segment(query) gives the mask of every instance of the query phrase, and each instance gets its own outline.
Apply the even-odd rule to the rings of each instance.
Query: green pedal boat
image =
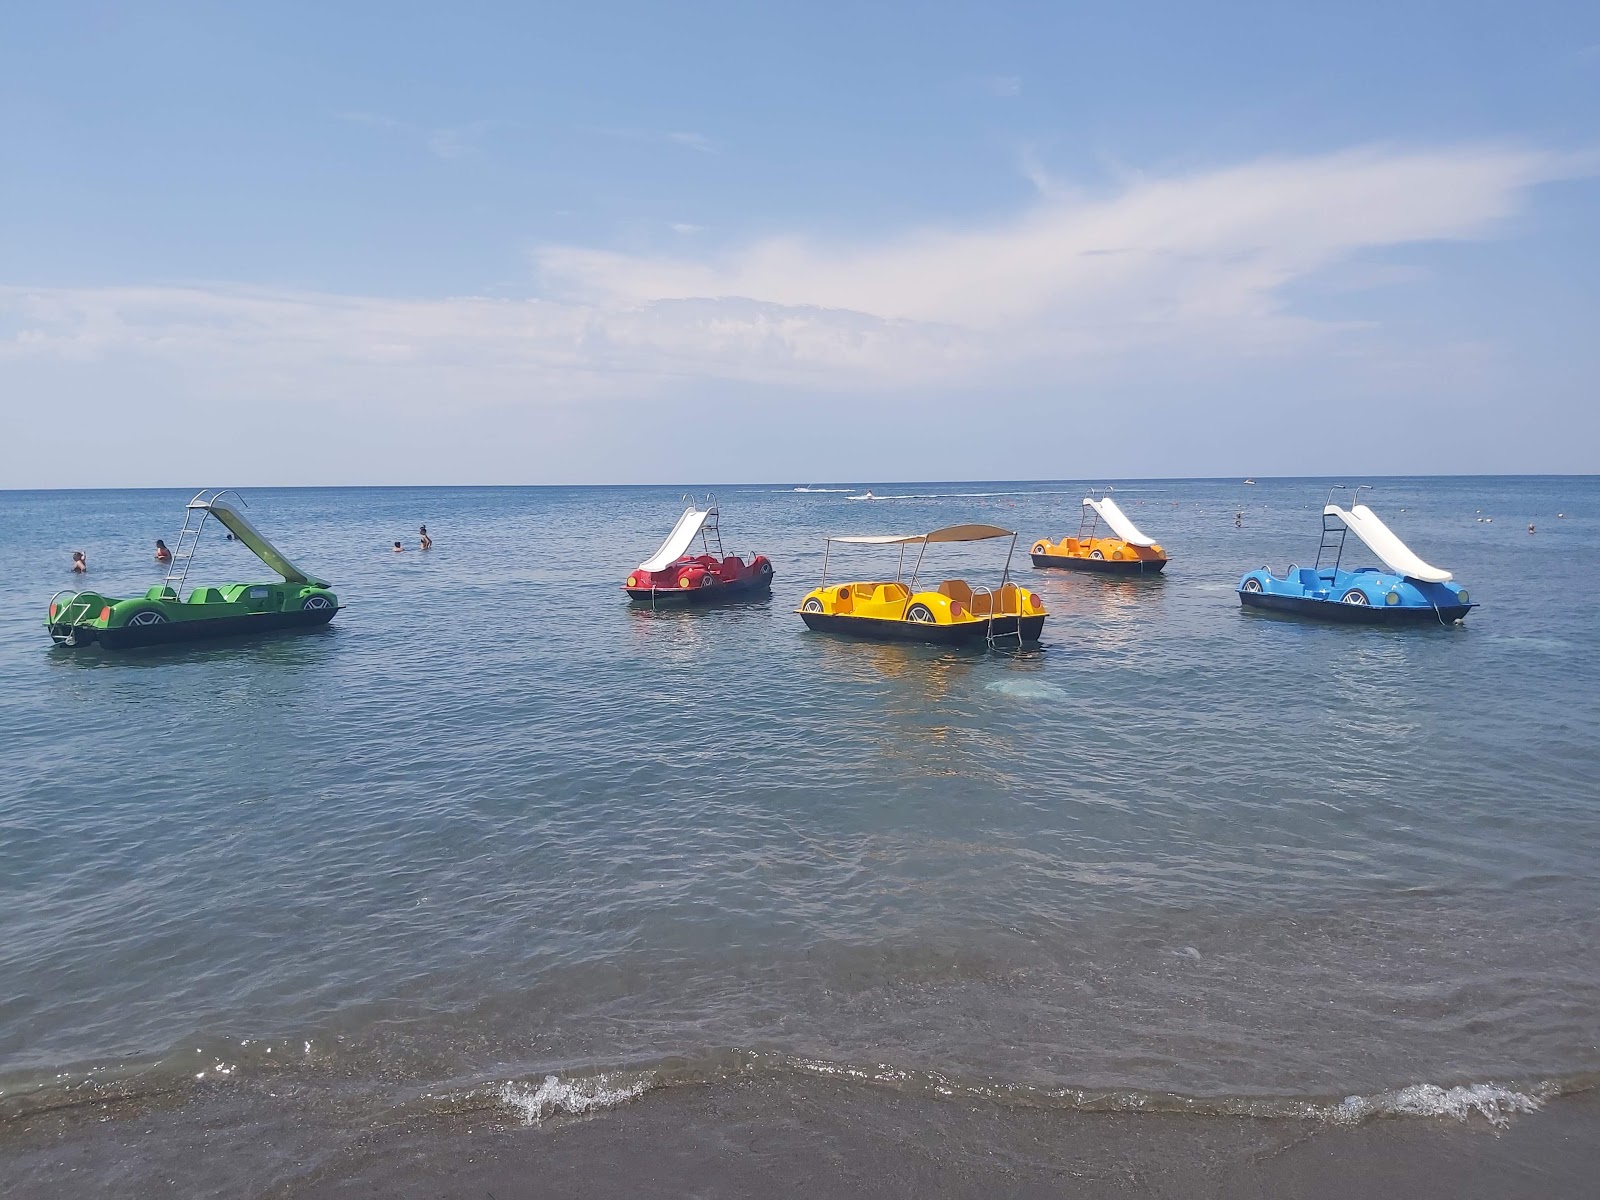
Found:
[[[58,593],[51,601],[46,625],[55,644],[71,647],[97,643],[109,649],[124,649],[278,630],[318,628],[331,621],[341,606],[327,583],[306,574],[286,559],[224,495],[238,495],[228,490],[202,490],[187,505],[184,525],[173,551],[164,583],[135,599],[116,599],[90,591]],[[281,578],[283,582],[243,583],[196,587],[184,595],[187,576],[202,532],[212,517]]]

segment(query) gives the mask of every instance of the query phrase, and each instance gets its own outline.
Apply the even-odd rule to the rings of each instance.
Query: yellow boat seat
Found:
[[[941,594],[960,604],[971,612],[973,605],[973,596],[970,586],[962,579],[951,579],[941,582],[937,590]]]

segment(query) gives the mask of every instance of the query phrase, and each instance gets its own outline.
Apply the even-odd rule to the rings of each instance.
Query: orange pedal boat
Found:
[[[1034,567],[1050,567],[1119,575],[1158,574],[1167,565],[1168,556],[1161,546],[1141,532],[1109,496],[1098,500],[1085,497],[1078,535],[1053,542],[1043,538],[1032,546],[1031,554]],[[1102,522],[1110,536],[1098,536]]]

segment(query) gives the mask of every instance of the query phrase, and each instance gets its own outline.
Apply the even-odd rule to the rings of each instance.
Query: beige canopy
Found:
[[[893,545],[968,542],[1015,536],[1014,531],[987,524],[961,524],[947,527],[923,534],[870,536],[845,536],[828,538],[834,542],[879,545]]]

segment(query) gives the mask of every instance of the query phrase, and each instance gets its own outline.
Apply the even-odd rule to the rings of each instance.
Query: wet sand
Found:
[[[1303,1197],[1314,1200],[1371,1196],[1478,1198],[1591,1196],[1600,1177],[1600,1092],[1564,1097],[1502,1129],[1447,1119],[1381,1119],[1350,1129],[1297,1121],[1032,1111],[932,1100],[854,1084],[760,1080],[666,1090],[609,1113],[518,1127],[487,1111],[454,1118],[337,1128],[326,1109],[308,1120],[289,1096],[206,1107],[203,1120],[191,1107],[96,1117],[86,1113],[41,1120],[0,1140],[0,1168],[12,1200],[92,1195],[516,1200],[558,1196],[808,1197]]]

